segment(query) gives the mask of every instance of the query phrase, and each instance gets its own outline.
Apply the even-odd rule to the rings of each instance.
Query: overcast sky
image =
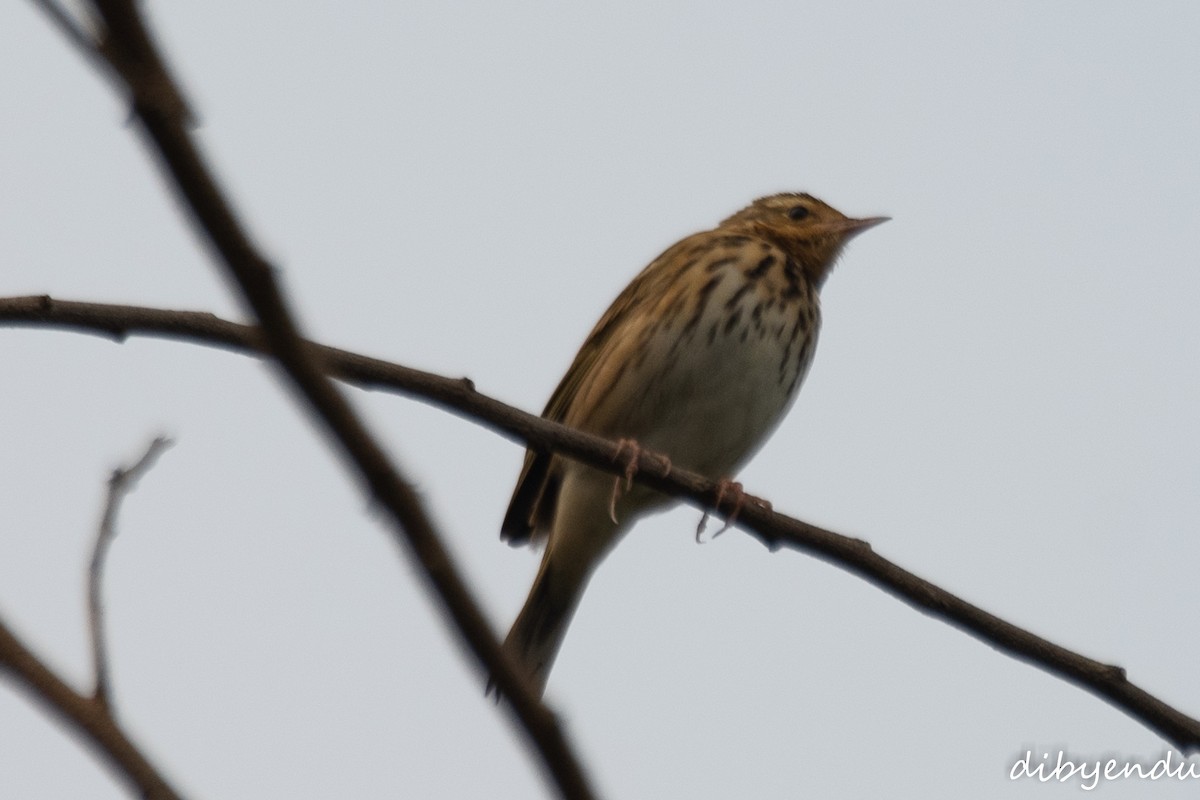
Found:
[[[890,215],[893,221],[854,240],[825,287],[822,341],[800,401],[740,479],[779,510],[870,542],[883,555],[992,612],[1086,655],[1127,668],[1131,681],[1193,716],[1200,715],[1200,536],[1200,147],[1200,3],[809,3],[232,3],[148,3],[154,25],[200,117],[202,143],[314,336],[328,343],[475,382],[480,391],[538,412],[593,323],[628,280],[665,247],[769,192],[807,190],[850,215]],[[108,472],[164,432],[178,441],[125,503],[105,585],[116,709],[139,743],[189,796],[200,798],[540,797],[547,785],[375,513],[269,370],[253,360],[184,343],[0,329],[0,613],[78,686],[89,680],[82,578]],[[684,508],[643,521],[600,568],[570,630],[547,693],[607,798],[1077,798],[1080,785],[1008,780],[1021,753],[1154,763],[1166,744],[1142,725],[1084,691],[1002,654],[823,561],[764,548],[737,530],[697,546],[696,511]],[[157,176],[120,100],[25,1],[0,5],[0,292],[242,314]],[[519,447],[479,426],[398,396],[353,391],[351,397],[420,489],[499,634],[521,606],[539,557],[502,544],[497,530],[523,456]],[[16,798],[127,798],[110,773],[12,685],[0,685],[0,796]],[[1104,784],[1106,798],[1193,798],[1197,785],[1161,781]]]

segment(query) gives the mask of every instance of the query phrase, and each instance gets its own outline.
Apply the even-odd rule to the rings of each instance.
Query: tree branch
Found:
[[[114,769],[136,788],[139,796],[153,800],[178,800],[181,796],[145,757],[137,745],[132,742],[102,704],[73,690],[47,667],[0,619],[0,670],[8,673],[35,696],[54,714],[60,717],[81,734]]]
[[[91,38],[82,25],[54,0],[32,0],[33,4],[43,11],[51,23],[70,44],[86,58],[90,60],[95,59],[99,56],[95,51]]]
[[[109,488],[88,571],[88,593],[89,621],[96,683],[90,697],[74,691],[22,642],[0,617],[0,670],[8,672],[47,707],[85,737],[108,763],[135,788],[140,796],[154,800],[179,800],[180,796],[121,729],[112,713],[101,599],[102,571],[105,553],[115,534],[116,519],[121,500],[170,443],[166,438],[155,438],[142,457],[132,467],[116,469],[108,481]]]
[[[111,710],[107,663],[104,645],[103,620],[100,592],[104,554],[115,533],[115,522],[121,499],[130,491],[136,480],[150,468],[157,457],[170,443],[162,437],[155,439],[141,458],[132,467],[115,470],[109,481],[109,491],[95,543],[88,573],[89,616],[95,674],[95,686],[91,698],[77,693],[52,671],[0,620],[0,668],[8,672],[49,708],[79,731],[116,770],[118,774],[124,775],[143,797],[158,800],[178,800],[180,796],[129,739],[117,724]]]
[[[306,345],[274,275],[274,269],[256,250],[188,130],[192,114],[160,54],[134,0],[93,0],[92,4],[105,29],[96,48],[124,84],[134,112],[169,183],[200,236],[260,322],[263,342],[282,368],[297,398],[330,437],[332,443],[392,520],[394,534],[420,566],[429,586],[450,614],[460,638],[503,692],[549,773],[565,797],[587,799],[593,796],[582,768],[557,721],[530,686],[513,658],[502,649],[416,494],[371,435],[318,362],[319,354]]]
[[[867,542],[846,537],[773,511],[755,502],[746,502],[738,513],[737,526],[748,530],[771,550],[786,547],[816,556],[865,579],[921,611],[961,629],[1017,659],[1032,664],[1092,692],[1142,722],[1184,752],[1200,750],[1200,723],[1129,682],[1123,669],[1092,660],[1028,632],[965,601],[876,554]],[[364,389],[382,388],[428,402],[538,449],[558,451],[597,468],[618,474],[624,470],[616,444],[534,416],[477,392],[469,380],[448,378],[330,347],[309,343],[331,375]],[[257,328],[228,321],[206,313],[61,301],[38,296],[0,299],[0,324],[67,329],[100,334],[122,341],[130,334],[162,337],[215,346],[251,355],[263,355],[262,338]],[[699,509],[716,511],[718,484],[676,468],[667,473],[657,455],[642,451],[635,480],[670,495],[683,498]]]

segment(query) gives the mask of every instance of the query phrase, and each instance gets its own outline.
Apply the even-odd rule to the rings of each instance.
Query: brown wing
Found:
[[[657,267],[674,259],[681,248],[696,248],[699,243],[694,240],[706,234],[697,234],[674,245],[648,265],[620,294],[591,331],[567,372],[555,390],[542,414],[543,418],[559,422],[564,422],[580,387],[593,369],[604,350],[635,305],[635,298],[643,297],[653,290],[646,286],[670,277]],[[562,459],[552,454],[529,450],[501,527],[501,538],[515,547],[545,536],[553,519],[562,477]]]
[[[549,485],[551,463],[554,459],[551,454],[528,450],[525,455],[525,461],[512,498],[501,527],[501,538],[513,546],[525,545],[535,538],[535,529],[544,529],[553,518],[554,505],[557,498],[557,475],[553,486]]]

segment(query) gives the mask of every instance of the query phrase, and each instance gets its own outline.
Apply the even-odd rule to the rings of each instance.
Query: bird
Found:
[[[666,458],[668,467],[693,471],[723,483],[758,450],[792,405],[811,364],[821,319],[818,294],[846,242],[889,217],[850,218],[808,193],[785,192],[759,198],[712,229],[687,236],[660,254],[627,285],[593,328],[545,407],[542,417],[619,442],[631,456],[629,474],[641,448]],[[530,687],[544,695],[549,673],[582,595],[597,565],[639,518],[672,505],[670,497],[556,454],[529,449],[501,526],[501,537],[511,545],[544,544],[541,563],[527,599],[502,645],[522,668]]]

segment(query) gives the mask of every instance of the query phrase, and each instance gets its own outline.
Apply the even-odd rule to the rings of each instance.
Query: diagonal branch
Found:
[[[93,0],[92,4],[104,27],[97,49],[124,84],[135,115],[169,183],[201,237],[260,323],[266,347],[282,368],[298,400],[332,439],[332,443],[392,520],[395,534],[421,566],[424,578],[449,612],[463,641],[508,699],[527,735],[564,797],[589,798],[593,796],[582,768],[555,718],[533,691],[515,662],[501,647],[416,494],[371,435],[318,362],[319,356],[303,339],[269,263],[258,252],[213,175],[189,130],[191,113],[151,35],[134,0]]]
[[[55,0],[32,0],[33,4],[43,11],[50,22],[69,43],[86,58],[94,59],[99,57],[94,48],[89,34],[81,23],[75,19]]]
[[[749,502],[738,513],[738,526],[749,530],[771,550],[786,547],[816,556],[861,577],[921,611],[961,629],[1004,652],[1088,690],[1134,717],[1185,752],[1200,750],[1200,723],[1129,682],[1123,669],[1087,658],[994,616],[876,554],[868,543],[831,532]],[[309,343],[331,375],[363,388],[383,388],[431,403],[541,450],[553,450],[615,474],[624,470],[616,444],[531,415],[479,393],[468,380],[448,378],[334,348]],[[66,329],[101,334],[122,342],[129,334],[171,338],[260,356],[265,352],[258,328],[227,321],[206,313],[62,301],[43,296],[0,298],[0,324]],[[687,501],[698,508],[717,511],[718,484],[674,468],[667,474],[658,456],[646,450],[640,454],[635,480]]]

